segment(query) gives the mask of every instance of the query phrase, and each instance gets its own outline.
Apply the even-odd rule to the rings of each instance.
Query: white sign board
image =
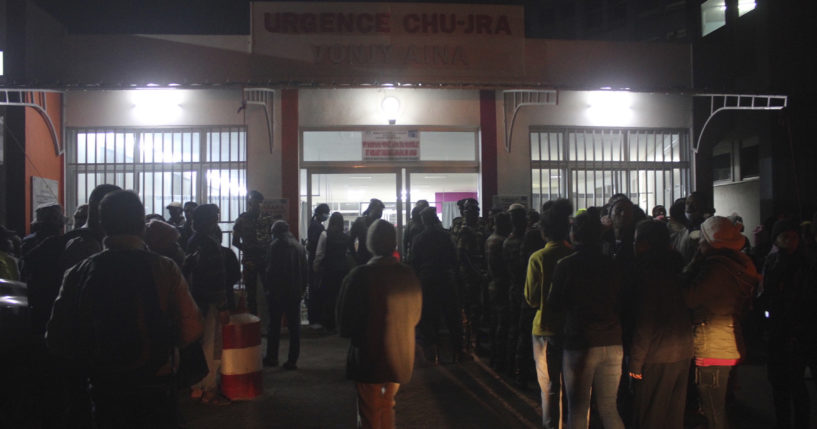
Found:
[[[32,222],[37,207],[44,204],[51,203],[59,203],[59,182],[55,180],[33,176],[31,178],[31,202],[32,206],[31,210]]]
[[[420,158],[420,147],[419,132],[415,130],[404,130],[402,131],[367,131],[363,132],[362,145],[362,156],[364,161],[418,161]]]

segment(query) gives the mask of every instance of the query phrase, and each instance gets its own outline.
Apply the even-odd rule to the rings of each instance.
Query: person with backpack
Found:
[[[208,366],[209,373],[201,382],[193,386],[191,393],[192,399],[200,399],[203,404],[220,406],[230,404],[229,400],[218,393],[218,375],[221,362],[222,343],[221,338],[221,326],[229,322],[229,303],[225,285],[227,284],[224,257],[220,243],[213,238],[213,230],[218,227],[219,209],[215,204],[204,204],[197,207],[193,214],[193,235],[189,241],[183,271],[190,285],[191,294],[201,310],[204,318],[204,333],[202,339],[202,346]]]
[[[201,316],[178,267],[170,260],[147,250],[142,238],[144,231],[144,208],[137,195],[129,191],[115,191],[101,201],[99,213],[104,234],[104,250],[73,267],[66,274],[47,327],[46,340],[49,350],[72,364],[69,370],[86,374],[92,400],[95,427],[103,428],[156,427],[177,427],[174,373],[176,366],[174,349],[192,342],[203,334]]]

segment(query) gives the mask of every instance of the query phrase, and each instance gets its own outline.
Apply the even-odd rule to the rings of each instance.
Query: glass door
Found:
[[[408,217],[416,201],[427,200],[432,207],[436,207],[437,213],[445,228],[450,228],[454,218],[460,216],[456,201],[465,198],[474,198],[479,200],[479,174],[475,172],[448,172],[437,170],[425,170],[408,172],[407,186],[406,211]]]
[[[320,204],[324,203],[329,205],[330,213],[339,212],[343,215],[345,228],[347,232],[355,219],[363,214],[372,198],[380,199],[386,205],[381,218],[394,224],[400,232],[402,227],[402,219],[399,215],[402,211],[402,202],[400,189],[401,185],[398,172],[386,170],[355,169],[354,171],[309,169],[307,173],[308,181],[307,187],[310,191],[307,195],[302,208],[302,225],[308,225],[315,208]],[[306,228],[301,233],[302,238],[306,238]]]

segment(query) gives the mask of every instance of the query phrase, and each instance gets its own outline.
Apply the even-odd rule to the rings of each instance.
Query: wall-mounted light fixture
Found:
[[[182,104],[184,92],[176,89],[145,89],[130,91],[130,99],[132,104],[133,114],[136,119],[146,125],[155,125],[171,123],[177,119],[182,114]]]
[[[594,91],[589,93],[587,115],[594,125],[625,125],[632,119],[632,93],[625,91],[605,91]]]
[[[398,98],[394,96],[386,96],[381,102],[381,109],[387,120],[390,125],[394,125],[400,112],[401,106],[400,102]]]

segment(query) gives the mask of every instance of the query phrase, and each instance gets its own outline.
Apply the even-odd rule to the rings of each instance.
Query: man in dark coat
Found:
[[[368,262],[372,255],[368,250],[366,245],[367,241],[367,233],[368,229],[374,222],[382,217],[383,209],[386,207],[380,199],[372,198],[368,207],[363,213],[363,216],[358,217],[354,222],[350,228],[350,251],[355,258],[358,265],[364,264]],[[357,242],[357,248],[354,247]]]
[[[289,341],[288,360],[283,364],[283,369],[296,370],[300,349],[300,304],[306,287],[308,271],[306,250],[293,236],[289,230],[289,225],[284,221],[279,220],[274,223],[272,229],[273,240],[268,248],[264,287],[270,314],[268,331],[267,353],[264,359],[264,365],[277,367],[282,315],[286,316],[289,333]]]
[[[377,220],[368,228],[366,245],[373,256],[367,264],[354,268],[344,280],[338,302],[338,323],[340,335],[351,339],[347,362],[347,377],[356,381],[358,404],[358,415],[363,428],[393,428],[395,420],[394,409],[395,402],[394,397],[400,385],[410,380],[414,364],[415,328],[421,317],[422,295],[420,282],[410,267],[401,263],[392,256],[396,245],[396,232],[394,226],[385,220]]]
[[[325,308],[322,281],[318,273],[311,269],[309,271],[307,301],[308,320],[311,326],[318,329],[321,328],[320,322],[326,317],[322,310]],[[313,267],[316,256],[317,247],[321,235],[325,230],[323,223],[329,218],[330,208],[326,203],[321,203],[315,209],[311,220],[307,230],[307,241],[306,248],[308,256],[309,267]]]
[[[457,263],[456,250],[448,232],[444,230],[434,207],[427,207],[419,214],[425,229],[413,239],[411,264],[417,273],[422,284],[423,296],[422,318],[418,327],[418,336],[426,359],[433,363],[438,361],[439,340],[438,336],[440,315],[442,314],[449,333],[454,361],[462,359],[462,326],[460,318],[460,305],[457,287]]]

